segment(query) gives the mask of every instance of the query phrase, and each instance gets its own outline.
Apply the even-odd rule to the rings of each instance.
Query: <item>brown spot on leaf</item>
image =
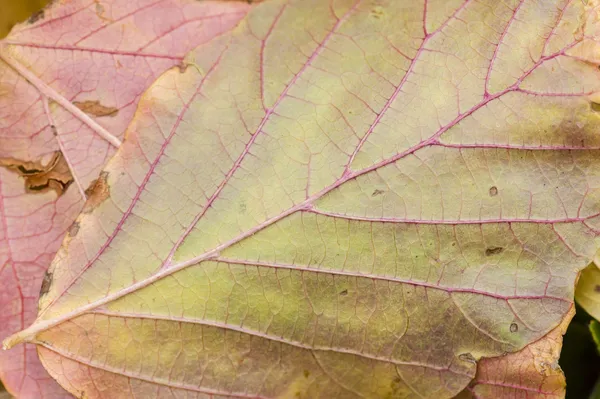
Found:
[[[346,289],[342,290],[339,294],[341,296],[346,296],[348,294],[348,290]]]
[[[600,285],[595,285],[594,290],[595,292],[600,293]]]
[[[310,375],[310,371],[305,369],[303,373],[305,378],[308,378]]]
[[[103,171],[100,175],[99,178],[93,181],[85,192],[87,200],[82,211],[84,213],[90,213],[109,197],[110,193],[110,189],[107,182],[108,172]]]
[[[374,197],[385,193],[385,191],[383,190],[377,189],[372,193],[372,197]]]
[[[43,164],[39,161],[24,161],[12,158],[0,158],[0,166],[4,167],[18,174],[24,179],[26,191],[32,193],[41,193],[54,190],[60,197],[73,181],[69,167],[62,153],[58,151],[53,154],[52,159],[47,164]]]
[[[591,109],[596,112],[600,112],[600,103],[592,102],[590,104]]]
[[[45,15],[44,10],[42,9],[32,14],[28,20],[27,21],[28,24],[33,24],[37,22],[38,21],[43,19]]]
[[[80,227],[80,226],[79,222],[76,221],[72,223],[68,230],[68,233],[70,237],[74,237],[78,234]]]
[[[385,13],[383,7],[379,6],[375,6],[370,12],[371,16],[376,19],[380,19],[385,17]]]
[[[504,248],[502,247],[490,247],[485,250],[485,255],[487,256],[491,256],[503,252]]]
[[[179,64],[178,63],[177,67],[180,73],[185,73],[190,64],[183,62]]]
[[[519,326],[518,328],[518,324],[514,323],[511,323],[510,327],[510,331],[511,333],[515,333],[518,332]]]
[[[491,186],[493,187],[490,187],[489,191],[489,195],[492,196],[492,197],[497,195],[498,194],[498,190],[496,186]]]
[[[48,271],[46,271],[46,272],[43,279],[40,291],[40,297],[45,296],[49,291],[52,285],[53,281],[53,273]]]
[[[98,117],[111,116],[116,116],[119,110],[115,107],[109,107],[102,105],[98,100],[94,101],[88,100],[81,102],[73,102],[73,104],[84,112],[90,115]]]

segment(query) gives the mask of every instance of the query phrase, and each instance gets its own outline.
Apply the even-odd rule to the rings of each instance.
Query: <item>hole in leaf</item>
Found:
[[[502,247],[490,247],[485,250],[485,255],[487,256],[491,256],[503,252],[504,248]]]
[[[459,355],[459,359],[470,363],[476,363],[476,360],[471,353],[464,353]]]

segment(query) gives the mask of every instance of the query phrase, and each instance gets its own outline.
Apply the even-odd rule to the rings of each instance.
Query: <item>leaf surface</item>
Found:
[[[163,71],[175,65],[185,65],[184,56],[188,50],[231,28],[243,15],[247,6],[240,4],[223,7],[217,4],[188,1],[57,1],[37,16],[35,22],[19,25],[0,45],[0,308],[0,337],[4,338],[32,323],[37,312],[38,293],[51,281],[52,274],[44,275],[65,234],[83,207],[81,192],[95,179],[114,151],[113,146],[99,134],[110,131],[112,135],[121,138],[134,113],[141,94]],[[26,345],[10,353],[0,353],[0,377],[11,392],[20,398],[58,398],[67,395],[50,377],[41,366],[34,345]],[[70,231],[77,231],[74,224]]]
[[[596,48],[598,10],[595,2],[559,1],[372,1],[270,0],[254,6],[236,27],[205,43],[188,55],[194,67],[168,70],[143,95],[122,147],[104,170],[86,210],[78,217],[76,233],[68,236],[51,266],[52,280],[41,299],[38,319],[31,327],[5,341],[7,348],[23,340],[36,343],[46,368],[70,392],[90,398],[129,396],[162,397],[450,398],[460,393],[476,375],[476,360],[517,351],[553,331],[571,310],[575,278],[597,250],[600,208],[599,119],[595,97],[600,85]]]

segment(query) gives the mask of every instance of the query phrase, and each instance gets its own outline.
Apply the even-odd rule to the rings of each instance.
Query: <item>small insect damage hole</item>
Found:
[[[383,190],[377,189],[375,190],[374,190],[371,196],[374,197],[384,194],[386,192]]]
[[[93,181],[85,192],[87,200],[82,211],[84,213],[90,213],[95,209],[110,196],[110,188],[107,182],[107,180],[109,173],[104,170],[97,179]]]
[[[488,247],[485,251],[485,255],[488,256],[490,256],[502,253],[504,250],[504,248],[502,247]]]
[[[516,323],[511,323],[510,326],[510,332],[512,333],[514,333],[518,332],[519,328],[518,324]]]
[[[25,188],[28,193],[44,193],[50,191],[55,191],[58,196],[62,195],[73,181],[73,177],[62,152],[58,151],[53,154],[49,162],[45,163],[41,161],[25,161],[13,158],[0,158],[0,167],[4,167],[16,173],[24,179]]]
[[[458,356],[461,361],[465,361],[474,364],[476,364],[476,360],[472,354],[470,353],[463,353]]]
[[[72,223],[68,230],[68,233],[70,237],[74,237],[78,234],[80,227],[80,226],[79,222],[76,221]]]
[[[373,18],[377,19],[381,19],[385,17],[385,12],[382,6],[376,6],[371,9],[370,14]]]
[[[53,273],[49,271],[46,271],[46,272],[43,279],[40,291],[40,298],[46,295],[49,291],[52,285],[53,281]]]
[[[103,117],[108,116],[113,117],[118,114],[118,109],[115,107],[110,107],[103,105],[97,100],[86,100],[88,101],[77,102],[79,101],[72,102],[76,107],[87,114],[98,117]]]
[[[498,190],[496,186],[493,186],[489,188],[489,195],[492,197],[496,196],[498,194]]]

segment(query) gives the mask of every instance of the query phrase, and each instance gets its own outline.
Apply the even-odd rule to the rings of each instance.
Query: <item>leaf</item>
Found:
[[[591,316],[600,321],[600,269],[593,263],[582,271],[576,288],[575,297],[579,305],[585,309]]]
[[[570,313],[576,276],[598,249],[600,121],[594,95],[600,88],[596,41],[598,12],[595,2],[543,1],[370,1],[272,0],[253,6],[238,26],[200,46],[186,57],[195,67],[172,69],[159,78],[142,97],[124,143],[104,171],[97,201],[77,218],[78,233],[67,238],[51,266],[52,280],[40,302],[38,320],[26,330],[4,341],[7,348],[23,341],[36,343],[45,368],[70,392],[89,398],[129,396],[150,397],[397,397],[450,398],[460,393],[476,375],[476,360],[518,351],[549,334]]]
[[[565,377],[558,363],[563,337],[575,312],[573,308],[571,312],[564,318],[560,325],[538,341],[534,342],[518,352],[495,358],[483,359],[479,362],[476,376],[467,389],[456,398],[496,399],[521,397],[531,399],[552,399],[565,397]]]
[[[596,320],[592,320],[590,323],[589,327],[592,338],[597,347],[598,353],[600,353],[600,324]]]
[[[184,56],[188,50],[229,28],[243,16],[244,4],[224,8],[215,4],[191,1],[75,1],[57,2],[37,15],[35,22],[17,26],[7,38],[0,42],[0,113],[0,307],[4,310],[0,317],[0,337],[6,337],[34,322],[39,291],[52,282],[52,274],[44,275],[67,230],[74,235],[78,225],[72,225],[83,204],[81,195],[114,152],[113,146],[99,134],[109,134],[108,139],[118,144],[112,135],[121,137],[132,118],[141,94],[162,72],[175,65],[185,69]],[[42,368],[34,346],[27,345],[12,353],[0,353],[0,376],[10,391],[20,398],[56,398],[67,395]]]

